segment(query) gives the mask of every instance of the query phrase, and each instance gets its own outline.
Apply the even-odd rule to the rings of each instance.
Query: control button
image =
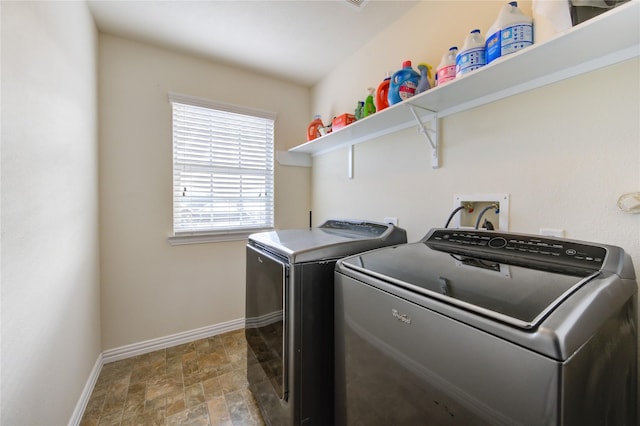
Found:
[[[507,241],[505,238],[501,237],[495,237],[489,241],[489,246],[493,248],[502,248],[506,246],[507,245]]]

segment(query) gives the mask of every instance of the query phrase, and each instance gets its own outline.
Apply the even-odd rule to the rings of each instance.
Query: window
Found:
[[[174,238],[170,241],[195,242],[202,240],[202,235],[214,236],[207,241],[238,239],[244,238],[248,233],[274,227],[274,168],[273,163],[275,114],[268,112],[214,102],[171,93],[169,97],[173,112],[173,220]]]

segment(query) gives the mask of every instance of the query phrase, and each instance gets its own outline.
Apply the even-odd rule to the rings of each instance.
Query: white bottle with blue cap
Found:
[[[486,64],[485,40],[479,29],[473,29],[465,40],[462,49],[456,56],[456,78],[470,71],[480,68]]]
[[[456,76],[456,57],[458,53],[457,46],[452,46],[442,57],[441,61],[437,68],[435,79],[436,87],[446,83],[454,80]]]
[[[533,44],[533,19],[518,9],[516,1],[512,1],[506,5],[501,9],[497,19],[489,29],[486,44],[486,58],[487,64],[502,56],[510,54],[529,46]]]

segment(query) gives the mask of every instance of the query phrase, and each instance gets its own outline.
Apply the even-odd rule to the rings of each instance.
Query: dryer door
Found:
[[[262,374],[257,375],[254,380],[250,374],[249,381],[256,380],[264,380],[265,376],[270,382],[280,399],[286,401],[288,396],[288,347],[289,343],[287,321],[285,313],[288,305],[288,286],[289,264],[273,255],[248,246],[246,261],[246,301],[245,332],[247,343],[261,366]]]

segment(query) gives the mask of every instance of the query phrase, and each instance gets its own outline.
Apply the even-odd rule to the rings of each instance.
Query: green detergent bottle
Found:
[[[374,88],[369,87],[368,90],[369,90],[369,94],[366,99],[365,101],[363,115],[365,117],[373,114],[376,112],[376,108],[374,104]]]

